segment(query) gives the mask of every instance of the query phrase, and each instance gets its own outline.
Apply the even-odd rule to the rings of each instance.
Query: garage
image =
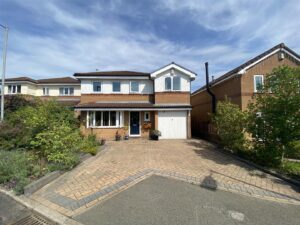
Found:
[[[158,130],[161,131],[161,139],[186,139],[187,137],[187,111],[158,111]]]

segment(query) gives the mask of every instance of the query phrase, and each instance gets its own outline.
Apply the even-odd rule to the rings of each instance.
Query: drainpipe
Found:
[[[215,95],[211,92],[209,84],[209,77],[208,66],[208,62],[205,63],[206,75],[206,90],[211,97],[212,101],[212,113],[215,113],[216,111],[216,99]]]

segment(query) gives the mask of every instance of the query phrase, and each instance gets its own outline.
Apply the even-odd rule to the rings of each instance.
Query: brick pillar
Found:
[[[154,129],[158,129],[158,111],[154,111]]]

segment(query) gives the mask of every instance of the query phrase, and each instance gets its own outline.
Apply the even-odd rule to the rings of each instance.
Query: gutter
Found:
[[[211,97],[212,103],[212,113],[215,113],[216,111],[216,99],[215,95],[211,92],[209,82],[209,77],[208,66],[208,62],[205,63],[206,77],[206,90]]]

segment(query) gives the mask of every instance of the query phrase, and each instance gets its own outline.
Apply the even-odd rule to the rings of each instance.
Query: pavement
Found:
[[[277,202],[293,204],[300,204],[299,188],[288,183],[278,178],[274,177],[229,156],[221,153],[215,150],[215,146],[208,142],[194,139],[188,140],[167,140],[153,141],[142,139],[132,139],[128,141],[113,142],[107,142],[107,147],[96,156],[88,159],[72,170],[64,174],[32,195],[32,199],[64,215],[71,217],[75,217],[85,212],[94,206],[107,200],[119,193],[137,184],[153,175],[157,175],[184,181],[190,183],[217,190],[224,190],[242,195],[271,200]]]
[[[22,225],[26,224],[45,225],[49,225],[54,224],[44,217],[33,212],[25,206],[15,200],[10,196],[2,192],[0,192],[0,225]]]
[[[267,225],[298,225],[300,220],[300,206],[280,203],[250,197],[219,190],[209,189],[168,178],[157,176],[151,176],[138,184],[118,194],[104,202],[100,203],[94,207],[75,217],[75,219],[84,224],[89,225],[130,225],[134,224],[145,225],[209,225],[213,224],[224,225],[233,225],[237,224],[254,225],[262,224]]]

